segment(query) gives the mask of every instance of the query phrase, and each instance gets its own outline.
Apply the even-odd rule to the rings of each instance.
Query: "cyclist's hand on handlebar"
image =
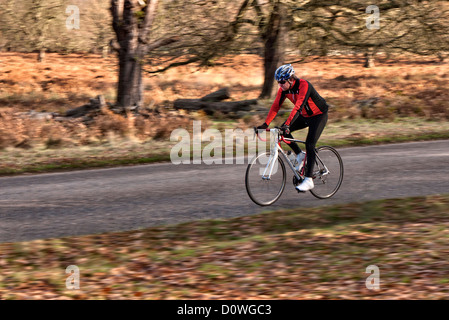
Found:
[[[264,121],[264,123],[256,128],[258,130],[266,130],[264,129],[268,128],[268,126]]]
[[[258,133],[258,130],[264,130],[269,127],[268,126],[265,122],[263,124],[257,127],[254,127],[255,132]]]
[[[284,132],[282,133],[288,134],[290,133],[290,129],[289,126],[284,124],[285,125],[283,125],[279,128]]]

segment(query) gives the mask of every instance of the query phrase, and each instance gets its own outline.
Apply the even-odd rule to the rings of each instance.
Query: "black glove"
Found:
[[[258,130],[264,130],[269,127],[268,126],[265,122],[263,124],[255,128]]]
[[[259,134],[259,130],[264,130],[269,127],[268,126],[265,122],[263,124],[257,127],[254,127],[254,134],[257,135]]]
[[[285,134],[290,134],[290,129],[288,125],[283,124],[280,128],[283,132]]]

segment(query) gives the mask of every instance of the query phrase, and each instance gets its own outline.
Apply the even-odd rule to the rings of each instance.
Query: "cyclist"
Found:
[[[291,64],[286,64],[279,67],[275,73],[275,79],[279,85],[279,89],[266,119],[264,123],[256,128],[265,130],[276,116],[281,106],[287,97],[294,105],[294,106],[288,118],[281,127],[284,137],[289,138],[293,138],[290,132],[309,127],[308,134],[306,140],[307,168],[304,181],[295,188],[299,191],[304,192],[313,189],[314,185],[312,175],[316,157],[315,150],[316,144],[328,120],[328,105],[325,100],[321,97],[309,81],[297,77]],[[298,165],[304,160],[304,154],[296,142],[291,142],[290,146],[297,156]]]

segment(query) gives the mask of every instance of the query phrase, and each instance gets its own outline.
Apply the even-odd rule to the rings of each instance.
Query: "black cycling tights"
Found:
[[[308,134],[306,140],[307,164],[308,162],[307,171],[305,174],[306,177],[312,177],[313,169],[315,162],[316,157],[315,150],[316,144],[327,122],[328,118],[327,111],[326,113],[311,117],[305,118],[300,116],[290,124],[290,132],[296,131],[304,128],[309,127]],[[301,150],[297,143],[291,142],[289,145],[293,151],[298,155],[301,151]],[[294,138],[290,133],[283,135],[287,138]]]

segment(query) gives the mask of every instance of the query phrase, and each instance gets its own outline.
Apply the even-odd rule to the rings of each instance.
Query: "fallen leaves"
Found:
[[[287,210],[226,220],[190,222],[186,224],[111,234],[0,244],[0,299],[269,299],[448,299],[449,265],[446,258],[449,253],[448,231],[449,227],[449,194],[405,199],[392,199],[368,203],[296,210]],[[69,290],[65,287],[66,267],[75,263],[80,269],[80,290]],[[364,284],[369,275],[365,270],[370,265],[378,265],[380,272],[380,291],[368,290]],[[352,212],[363,207],[364,215],[347,214],[350,207]]]

